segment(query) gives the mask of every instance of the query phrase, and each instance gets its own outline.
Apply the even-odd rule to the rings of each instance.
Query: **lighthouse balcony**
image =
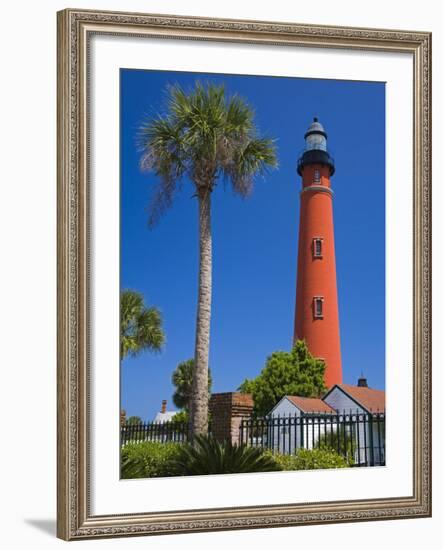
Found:
[[[331,176],[335,173],[335,163],[333,157],[327,151],[319,149],[311,149],[309,150],[304,150],[300,156],[297,163],[297,171],[299,175],[302,175],[303,170],[305,166],[315,164],[325,165],[329,166]]]

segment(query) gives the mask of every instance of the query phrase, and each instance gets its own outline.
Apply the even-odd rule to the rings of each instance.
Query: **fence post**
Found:
[[[369,434],[370,464],[370,466],[374,466],[374,451],[373,430],[373,419],[372,412],[371,412],[368,419],[369,420],[368,424]]]
[[[385,433],[386,435],[385,421],[386,417],[385,412],[381,413],[378,410],[377,415],[377,427],[378,441],[379,457],[378,461],[379,465],[385,465]],[[380,423],[383,429],[382,434],[380,428]]]

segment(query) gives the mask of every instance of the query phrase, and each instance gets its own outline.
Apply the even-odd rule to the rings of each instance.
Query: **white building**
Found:
[[[279,452],[285,454],[293,454],[297,448],[304,448],[311,449],[315,447],[320,437],[324,435],[327,431],[332,429],[332,415],[336,414],[335,410],[321,399],[296,396],[284,396],[271,411],[269,415],[273,420],[268,438],[273,442],[272,447]]]
[[[267,424],[266,439],[270,447],[283,454],[292,454],[299,448],[311,449],[317,447],[320,439],[328,446],[344,450],[351,455],[356,465],[379,465],[385,463],[385,392],[367,387],[365,379],[360,379],[358,386],[343,384],[334,386],[320,399],[295,396],[284,396],[269,413],[268,418],[273,420]]]
[[[363,464],[379,465],[385,463],[385,392],[367,387],[364,379],[360,379],[358,387],[346,384],[334,385],[323,397],[323,401],[338,411],[345,419],[349,418],[349,423],[356,446],[354,457],[356,463]]]
[[[162,404],[161,409],[156,415],[153,421],[155,423],[163,423],[171,421],[173,417],[177,414],[177,411],[167,411],[167,400],[162,400]]]

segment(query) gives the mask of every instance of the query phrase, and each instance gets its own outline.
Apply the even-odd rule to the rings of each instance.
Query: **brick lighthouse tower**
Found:
[[[300,194],[300,215],[295,322],[294,340],[305,340],[311,353],[315,357],[324,359],[326,363],[325,384],[329,388],[335,384],[342,384],[342,376],[336,273],[334,238],[333,213],[333,192],[330,179],[335,170],[334,162],[327,149],[327,136],[319,120],[315,118],[305,134],[305,149],[298,161],[298,173],[302,178],[302,188]]]

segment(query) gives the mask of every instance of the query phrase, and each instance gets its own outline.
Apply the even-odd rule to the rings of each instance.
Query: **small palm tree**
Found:
[[[261,449],[244,445],[232,444],[230,440],[220,443],[211,436],[195,436],[193,445],[186,444],[181,447],[178,456],[173,460],[175,469],[179,474],[188,475],[221,474],[278,471],[282,469],[270,454],[265,452]]]
[[[211,195],[220,179],[230,180],[234,191],[242,197],[248,196],[252,188],[254,176],[277,164],[274,140],[260,137],[254,124],[254,114],[250,106],[237,95],[227,98],[223,86],[197,84],[193,90],[187,94],[178,84],[169,88],[166,114],[147,120],[140,129],[139,142],[141,153],[141,169],[155,172],[160,183],[151,205],[150,223],[154,225],[171,203],[185,176],[192,182],[199,205],[199,274],[195,350],[195,366],[190,424],[191,436],[208,432],[208,368],[212,288],[212,244],[211,221]]]
[[[121,294],[120,333],[120,355],[122,360],[128,355],[135,356],[144,350],[148,349],[152,351],[160,351],[165,341],[165,336],[162,327],[162,319],[158,308],[145,306],[142,294],[131,290],[124,290]]]
[[[175,390],[173,396],[173,402],[178,408],[190,410],[190,405],[192,398],[192,392],[194,369],[195,362],[193,358],[189,360],[179,363],[172,375],[171,381],[175,387]],[[212,381],[210,369],[208,369],[208,397],[210,392],[212,384]]]

